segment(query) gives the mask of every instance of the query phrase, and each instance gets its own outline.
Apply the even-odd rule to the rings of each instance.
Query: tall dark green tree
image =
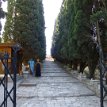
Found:
[[[15,0],[8,0],[7,3],[7,9],[8,11],[6,15],[6,22],[4,27],[3,38],[4,42],[11,42],[13,39],[13,33],[12,35],[13,29],[14,18],[15,12],[14,14],[15,10]]]
[[[70,9],[69,7],[73,4],[69,3],[69,2],[68,0],[64,0],[61,7],[61,10],[58,17],[56,22],[54,31],[53,36],[53,42],[52,47],[53,45],[52,51],[52,55],[56,57],[60,60],[60,59],[63,60],[69,60],[69,30],[68,30],[70,27],[70,18],[68,18],[72,15],[71,14],[69,10]]]
[[[106,6],[107,4],[105,0],[99,0],[101,1],[95,0],[80,0],[82,1],[74,0],[63,0],[63,1],[60,12],[56,21],[56,22],[53,35],[52,52],[52,56],[58,60],[63,61],[61,62],[73,63],[74,67],[75,65],[75,69],[76,69],[79,62],[81,66],[82,61],[87,63],[91,73],[91,75],[94,71],[98,61],[98,54],[96,50],[96,42],[93,38],[93,31],[92,33],[93,23],[91,22],[95,22],[96,18],[99,18],[100,21],[101,18],[105,21],[103,26],[104,27],[100,27],[102,24],[101,25],[99,21],[100,29],[99,33],[100,32],[103,36],[101,36],[103,45],[107,46],[105,40],[106,42],[106,26],[107,20],[104,19],[107,19],[103,17],[106,16]],[[94,5],[96,9],[94,13],[92,13],[92,8]],[[101,30],[103,28],[105,29]]]
[[[24,59],[28,59],[32,57],[38,57],[43,60],[45,58],[46,42],[44,33],[45,27],[44,17],[43,14],[44,14],[43,9],[42,0],[15,0],[15,2],[11,1],[13,5],[13,6],[10,7],[9,5],[10,3],[7,5],[9,6],[8,11],[9,9],[11,10],[10,15],[8,12],[7,23],[5,27],[4,38],[7,41],[12,41],[16,43],[20,43],[22,46],[24,50]],[[9,26],[12,29],[8,29]]]

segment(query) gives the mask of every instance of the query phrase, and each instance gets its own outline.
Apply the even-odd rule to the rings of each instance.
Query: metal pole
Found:
[[[100,107],[104,107],[103,102],[103,77],[102,70],[103,70],[101,66],[100,71]],[[100,66],[102,65],[101,58],[99,62]]]
[[[16,80],[17,68],[17,54],[16,56],[17,53],[15,49],[14,51],[14,57],[13,61],[14,65],[13,63],[14,67],[14,74],[13,72],[14,76],[14,82],[13,80],[14,87],[13,98],[14,100],[13,107],[16,107]]]
[[[5,70],[4,77],[5,75],[4,84],[4,107],[7,107],[7,97],[8,85],[8,74],[6,68],[5,68],[4,72]],[[8,60],[9,59],[5,58],[4,57],[5,64],[8,68]],[[6,53],[5,55],[7,55]]]
[[[101,42],[99,28],[99,24],[97,20],[96,24],[97,36],[99,49],[99,59],[100,73],[100,106],[103,107],[104,107],[103,102],[104,98],[103,100],[103,92],[104,94],[103,89],[103,73],[105,69],[103,64],[104,64],[103,50],[102,49]]]
[[[13,107],[16,107],[16,85],[17,73],[17,52],[18,52],[20,48],[19,49],[19,45],[17,45],[13,47],[14,54],[13,52],[14,56],[13,61],[14,65],[13,63],[14,71],[14,89],[13,96],[14,100]]]

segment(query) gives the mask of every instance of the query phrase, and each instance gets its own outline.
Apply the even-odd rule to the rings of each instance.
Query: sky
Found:
[[[49,55],[51,54],[50,49],[51,51],[52,39],[53,33],[55,21],[57,17],[59,12],[60,12],[60,8],[63,0],[43,0],[44,14],[45,21],[45,25],[46,29],[45,29],[46,43],[46,54]],[[8,6],[6,4],[8,3],[5,2],[2,4],[3,10],[7,11],[6,7]],[[3,18],[2,23],[4,26],[5,19],[4,20]]]
[[[7,2],[3,2],[2,5],[3,10],[6,12],[7,12]],[[1,19],[2,27],[2,31],[3,33],[4,26],[6,19],[4,18],[5,19]],[[1,36],[1,35],[0,34],[0,36]]]
[[[46,47],[47,51],[46,49],[47,55],[48,55],[52,54],[50,53],[52,41],[53,32],[54,28],[55,21],[57,17],[59,12],[60,12],[60,8],[63,0],[43,0],[44,12],[45,21],[45,25],[46,29],[45,29],[46,43]]]

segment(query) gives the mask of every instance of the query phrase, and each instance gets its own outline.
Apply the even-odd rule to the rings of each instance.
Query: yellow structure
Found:
[[[13,56],[13,47],[18,45],[14,44],[16,43],[0,43],[0,58],[2,58],[5,53],[8,53],[9,57],[8,62],[8,67],[10,70],[12,74],[13,69],[12,71],[12,60],[11,60]],[[17,53],[17,70],[19,74],[22,74],[22,58],[23,52],[21,46]],[[2,63],[0,59],[0,74],[4,74],[4,65]]]

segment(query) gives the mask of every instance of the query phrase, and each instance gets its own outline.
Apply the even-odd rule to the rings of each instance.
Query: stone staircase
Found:
[[[95,93],[99,98],[100,96],[100,80],[99,79],[95,80],[91,79],[91,80],[85,77],[87,76],[84,74],[77,73],[79,72],[75,70],[76,71],[72,70],[66,66],[66,68],[64,65],[64,69],[67,69],[65,70],[69,72],[67,73],[71,73],[70,74],[81,82],[85,84],[88,88],[94,92],[95,92]],[[104,87],[105,85],[105,89],[107,92],[107,87],[106,80],[104,77],[103,81]],[[107,96],[106,94],[105,100],[107,100]]]

